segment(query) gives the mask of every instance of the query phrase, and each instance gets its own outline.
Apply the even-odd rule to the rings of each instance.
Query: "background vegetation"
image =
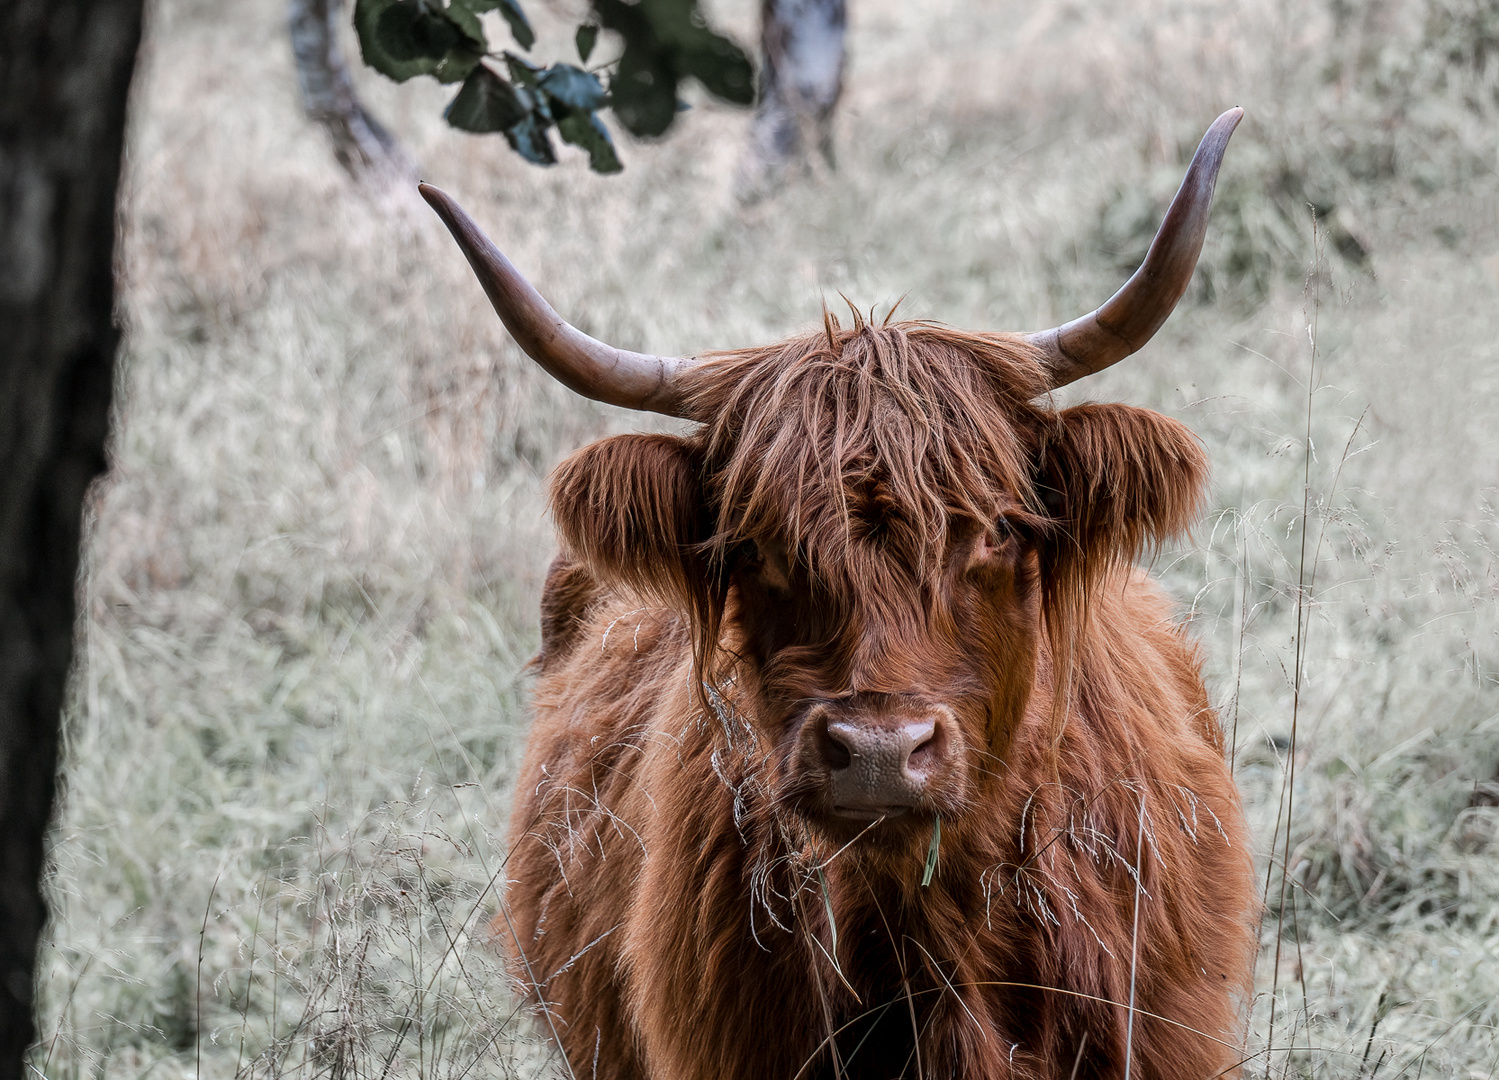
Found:
[[[848,296],[968,327],[1050,326],[1098,304],[1135,263],[1202,129],[1229,104],[1249,113],[1230,149],[1198,286],[1147,352],[1074,392],[1148,405],[1186,420],[1215,461],[1214,505],[1194,540],[1156,563],[1194,619],[1255,827],[1269,908],[1248,1046],[1254,1075],[1493,1077],[1499,1052],[1499,564],[1499,334],[1499,10],[1492,0],[1128,0],[856,1],[851,10],[849,82],[837,128],[840,167],[747,209],[732,200],[732,175],[751,117],[698,96],[667,143],[616,142],[628,170],[603,179],[570,147],[550,171],[439,120],[450,88],[362,76],[361,91],[440,184],[460,196],[565,315],[618,345],[668,353],[768,341],[815,323],[822,297]],[[526,1023],[485,941],[505,854],[499,839],[525,721],[524,661],[534,647],[536,590],[554,542],[542,516],[543,478],[560,456],[592,438],[652,422],[574,399],[518,356],[435,217],[409,196],[375,200],[348,185],[317,131],[301,118],[277,0],[157,0],[135,93],[123,219],[124,356],[112,472],[93,497],[79,672],[68,719],[38,1071],[47,1076],[537,1076],[561,1069]],[[584,9],[563,0],[530,9],[540,32],[567,33]],[[756,4],[720,0],[713,22],[751,41]]]

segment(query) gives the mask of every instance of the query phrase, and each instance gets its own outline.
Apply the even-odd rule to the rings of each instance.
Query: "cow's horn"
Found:
[[[1222,114],[1206,132],[1142,265],[1115,295],[1094,312],[1056,328],[1026,335],[1028,341],[1042,351],[1051,370],[1051,388],[1060,387],[1114,364],[1140,349],[1167,319],[1188,286],[1203,244],[1216,179],[1228,141],[1244,113],[1237,107]]]
[[[586,397],[625,408],[652,411],[672,416],[686,415],[677,375],[697,362],[691,359],[661,357],[617,349],[595,339],[564,322],[471,218],[448,194],[433,186],[420,183],[419,191],[442,219],[467,258],[504,325],[524,352],[570,389]]]

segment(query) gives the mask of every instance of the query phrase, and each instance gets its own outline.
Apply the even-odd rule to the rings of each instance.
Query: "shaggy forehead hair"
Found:
[[[714,354],[682,376],[692,416],[706,418],[691,436],[618,436],[586,447],[560,465],[553,481],[551,506],[565,545],[597,574],[668,604],[684,604],[693,624],[694,658],[705,675],[732,658],[719,650],[736,549],[745,540],[786,546],[787,559],[806,574],[825,626],[856,632],[868,617],[915,634],[941,614],[951,591],[941,578],[955,537],[1002,514],[1026,532],[1039,574],[1042,618],[1054,660],[1067,656],[1087,618],[1089,591],[1111,570],[1154,543],[1188,528],[1205,485],[1206,462],[1190,431],[1160,414],[1124,405],[1084,405],[1058,411],[1048,407],[1043,359],[1022,339],[1009,335],[968,333],[924,322],[842,328],[828,316],[822,332],[755,349]]]
[[[1002,506],[1034,503],[1031,477],[1036,432],[1045,414],[1029,402],[1046,391],[1040,357],[1022,340],[1009,335],[969,333],[925,322],[872,325],[857,315],[851,330],[826,313],[824,330],[762,348],[716,354],[692,374],[693,413],[710,418],[701,433],[706,477],[716,502],[715,541],[723,546],[745,538],[775,538],[795,544],[794,558],[827,584],[854,584],[859,553],[875,547],[919,580],[929,581],[938,568],[954,518],[989,521]]]

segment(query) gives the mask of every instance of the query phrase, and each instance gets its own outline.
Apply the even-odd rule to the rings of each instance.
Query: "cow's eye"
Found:
[[[999,515],[994,522],[992,530],[985,539],[987,546],[996,554],[1011,548],[1022,540],[1024,533],[1022,525],[1008,515]]]
[[[997,560],[1005,560],[1015,551],[1020,533],[1015,523],[1006,516],[1002,515],[995,519],[990,527],[980,531],[973,549],[972,565],[974,569],[993,567]]]
[[[733,549],[733,566],[754,576],[761,585],[773,589],[787,590],[790,585],[790,571],[785,545],[772,538],[759,542],[747,539]]]

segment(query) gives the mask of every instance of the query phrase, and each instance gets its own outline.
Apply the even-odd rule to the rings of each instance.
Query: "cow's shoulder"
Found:
[[[544,786],[555,781],[593,791],[599,783],[583,773],[630,771],[635,765],[627,763],[650,731],[677,725],[661,715],[679,705],[691,681],[684,667],[692,661],[687,619],[681,613],[610,585],[587,565],[562,556],[554,560],[546,579],[540,606],[541,649],[531,663],[537,677],[533,700],[535,719],[526,757],[538,770],[536,781]]]

